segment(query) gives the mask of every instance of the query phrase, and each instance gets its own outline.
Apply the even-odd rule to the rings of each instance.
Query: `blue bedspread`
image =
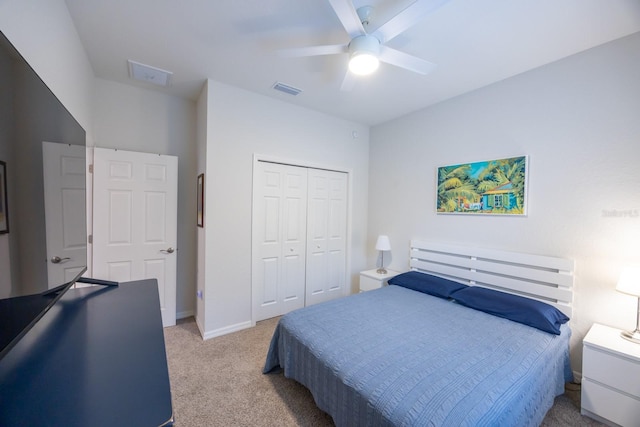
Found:
[[[265,374],[280,366],[286,377],[295,379],[310,390],[319,408],[330,414],[337,426],[538,426],[556,397],[564,392],[564,382],[573,379],[569,362],[570,329],[564,324],[559,336],[462,306],[452,302],[396,286],[387,287],[301,309],[283,316],[274,332],[264,368]]]

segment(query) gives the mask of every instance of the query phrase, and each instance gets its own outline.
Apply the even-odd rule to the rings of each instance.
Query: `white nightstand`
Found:
[[[367,291],[379,288],[387,284],[387,280],[401,273],[391,270],[387,269],[387,274],[380,274],[376,272],[377,268],[372,270],[362,271],[360,274],[360,283],[359,288],[361,292]]]
[[[637,426],[640,419],[640,344],[635,344],[620,337],[620,330],[598,324],[594,324],[584,339],[583,344],[583,369],[582,376],[581,409],[582,414],[589,416],[600,421],[609,423],[613,422],[622,426]]]

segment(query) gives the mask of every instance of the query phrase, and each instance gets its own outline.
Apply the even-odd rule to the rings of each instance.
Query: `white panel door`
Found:
[[[347,173],[313,169],[309,169],[308,176],[308,203],[306,286],[306,306],[336,298],[344,295],[346,275],[346,243],[347,221]]]
[[[82,146],[47,142],[43,142],[43,172],[45,200],[46,232],[47,260],[48,283],[50,287],[66,283],[76,277],[87,264],[87,242],[86,233],[76,227],[77,223],[86,224],[86,148]]]
[[[257,161],[254,170],[252,230],[252,294],[253,320],[257,321],[277,316],[304,306],[305,276],[305,241],[307,172],[306,168]]]
[[[177,157],[109,149],[94,148],[94,174],[93,277],[100,279],[113,280],[117,282],[154,278],[158,281],[163,326],[175,325],[176,315],[176,266],[177,218]]]

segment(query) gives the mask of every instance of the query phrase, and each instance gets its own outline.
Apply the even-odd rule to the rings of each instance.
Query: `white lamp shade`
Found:
[[[384,235],[379,235],[381,236],[378,236],[376,244],[375,249],[381,251],[387,251],[391,250],[390,241],[388,236]]]
[[[640,297],[640,266],[636,266],[632,267],[628,267],[622,270],[616,288],[617,291],[635,296]]]

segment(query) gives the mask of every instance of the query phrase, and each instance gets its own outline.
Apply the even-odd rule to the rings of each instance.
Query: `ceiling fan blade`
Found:
[[[324,55],[339,54],[348,52],[348,45],[323,45],[319,46],[313,46],[297,48],[282,49],[277,51],[278,55],[282,57],[291,58],[298,57],[317,56]]]
[[[450,0],[417,0],[390,20],[374,31],[372,35],[379,39],[383,43],[387,42],[417,23],[427,15],[440,7]]]
[[[346,31],[351,38],[361,35],[365,35],[366,33],[355,8],[354,7],[351,0],[328,0]]]
[[[354,74],[347,70],[340,89],[341,91],[350,92],[353,88],[354,87],[356,82],[356,78]]]
[[[429,73],[436,68],[436,64],[424,60],[397,50],[385,46],[381,46],[381,52],[380,50],[379,60],[386,63],[406,69],[420,74],[425,75]]]

